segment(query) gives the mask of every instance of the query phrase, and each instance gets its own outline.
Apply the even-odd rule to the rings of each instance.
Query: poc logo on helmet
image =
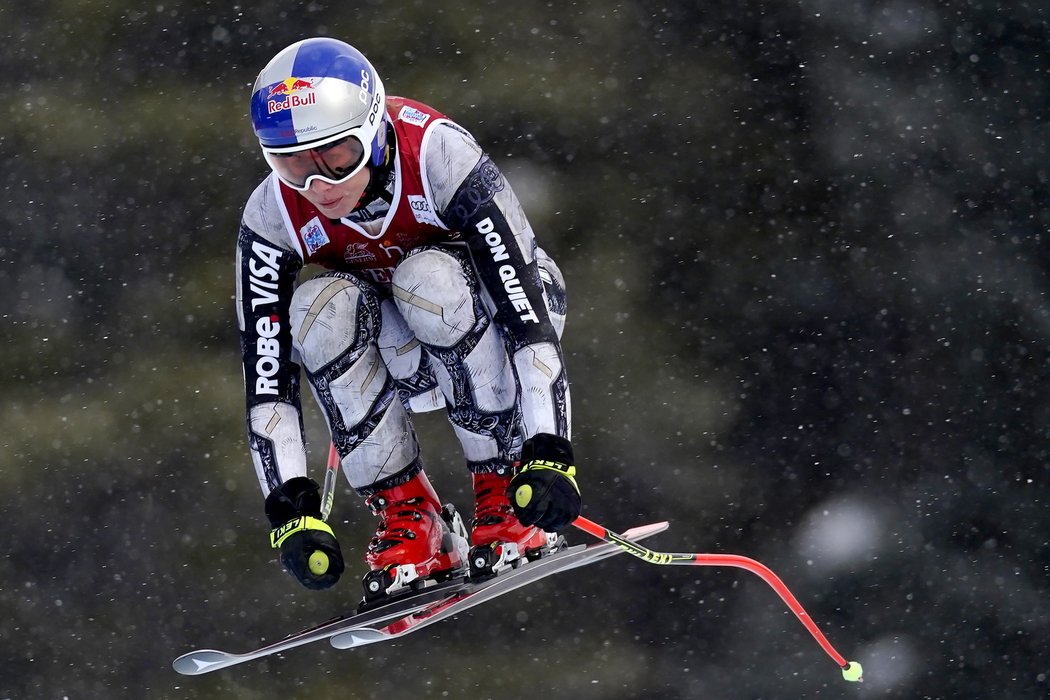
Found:
[[[359,85],[361,89],[359,93],[359,98],[363,104],[367,105],[369,100],[369,96],[371,80],[371,77],[365,69],[361,69],[361,79]]]
[[[369,93],[371,90],[371,76],[367,70],[362,69],[361,74],[359,98],[363,104],[367,105],[369,101]],[[371,96],[372,102],[367,119],[368,125],[374,125],[381,106],[381,95],[377,92]]]

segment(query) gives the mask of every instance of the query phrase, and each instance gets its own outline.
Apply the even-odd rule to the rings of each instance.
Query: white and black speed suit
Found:
[[[311,204],[272,175],[262,182],[247,201],[237,240],[237,305],[243,352],[249,444],[263,494],[290,478],[308,474],[298,385],[301,368],[324,411],[350,485],[364,496],[406,481],[422,468],[410,413],[446,407],[470,471],[499,470],[518,458],[522,441],[542,431],[570,438],[570,402],[560,343],[565,317],[564,281],[556,265],[539,246],[510,184],[469,133],[425,105],[388,96],[389,160],[374,172],[366,196],[352,214],[338,222],[311,215]],[[305,263],[327,268],[315,276],[300,275]]]

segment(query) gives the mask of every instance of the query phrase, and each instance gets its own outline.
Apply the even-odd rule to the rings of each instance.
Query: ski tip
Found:
[[[200,675],[225,666],[230,665],[230,657],[228,653],[216,650],[205,649],[187,653],[175,659],[172,665],[174,670],[183,675]]]
[[[653,535],[666,530],[669,528],[669,521],[660,521],[631,528],[624,532],[620,535],[626,539],[634,540]]]

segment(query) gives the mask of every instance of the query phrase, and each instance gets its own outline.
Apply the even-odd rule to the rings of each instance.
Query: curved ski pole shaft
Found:
[[[580,515],[573,523],[575,527],[595,537],[615,544],[627,552],[650,563],[664,565],[725,566],[745,569],[757,575],[773,588],[831,659],[838,664],[845,679],[853,681],[860,680],[860,663],[848,661],[835,649],[781,579],[769,568],[757,561],[741,555],[696,553],[692,554],[657,552],[624,537]]]

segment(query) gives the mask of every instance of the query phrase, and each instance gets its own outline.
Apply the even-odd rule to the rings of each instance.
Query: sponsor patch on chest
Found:
[[[443,227],[443,225],[433,211],[426,197],[418,195],[408,195],[407,200],[416,221],[420,223]]]
[[[370,263],[376,259],[375,255],[369,248],[367,243],[361,242],[353,242],[349,244],[344,252],[344,260],[349,263],[353,264]]]
[[[418,126],[423,126],[429,120],[430,115],[418,109],[408,106],[403,106],[398,115],[398,119]]]
[[[300,231],[308,255],[314,254],[322,247],[330,242],[330,240],[318,217],[314,217],[303,226]]]

